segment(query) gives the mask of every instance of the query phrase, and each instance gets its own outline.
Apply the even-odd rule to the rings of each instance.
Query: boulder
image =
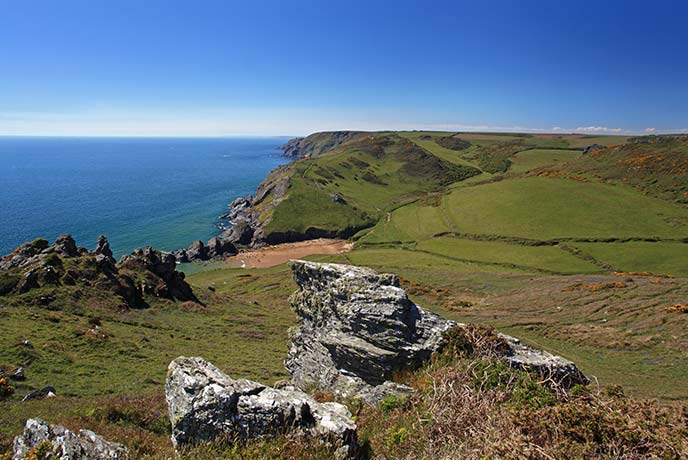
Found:
[[[177,447],[202,441],[210,441],[216,438],[242,440],[263,437],[273,437],[286,434],[315,437],[331,444],[337,451],[339,457],[345,458],[354,455],[358,448],[355,425],[347,408],[339,403],[319,403],[308,395],[293,388],[276,389],[248,380],[240,379],[234,380],[211,364],[199,357],[179,357],[170,363],[167,376],[166,395],[172,429],[173,444]]]
[[[184,263],[196,261],[206,261],[212,259],[220,259],[230,255],[237,254],[237,250],[233,243],[223,236],[223,238],[213,237],[205,244],[200,240],[193,243],[187,248],[174,251],[172,253],[177,263]]]
[[[102,255],[113,260],[114,262],[113,256],[108,239],[104,235],[100,235],[98,239],[96,249],[92,252],[97,255]]]
[[[522,344],[520,340],[514,337],[503,334],[498,334],[509,345],[509,349],[504,358],[511,366],[535,372],[541,376],[546,381],[550,381],[567,389],[579,384],[586,385],[591,382],[577,367],[575,363],[557,355],[554,355],[546,351],[536,349]]]
[[[400,287],[396,275],[378,274],[368,268],[293,260],[290,265],[299,288],[289,299],[301,323],[290,331],[291,344],[285,364],[294,385],[299,388],[329,391],[342,398],[360,398],[373,406],[389,395],[399,396],[412,391],[409,387],[388,381],[395,370],[417,368],[442,346],[444,333],[452,328],[465,326],[445,319],[414,304]],[[561,357],[523,345],[518,339],[499,333],[506,345],[499,353],[501,358],[513,366],[538,373],[546,380],[567,387],[590,382],[574,363]]]
[[[146,284],[141,287],[142,291],[156,296],[185,301],[188,300],[196,301],[198,300],[193,293],[192,289],[186,281],[184,273],[176,271],[176,263],[175,258],[172,254],[166,253],[162,253],[150,247],[135,250],[131,255],[123,257],[118,264],[119,269],[130,270],[136,272],[148,272],[153,276],[148,279]],[[130,283],[124,283],[124,286],[128,289]]]
[[[226,256],[231,255],[237,254],[237,250],[235,246],[230,241],[226,241],[221,239],[217,237],[213,237],[207,242],[208,254],[208,258],[221,258]]]
[[[398,277],[390,274],[378,274],[370,269],[338,264],[323,264],[298,260],[292,260],[290,265],[299,288],[289,299],[301,323],[290,331],[292,342],[285,364],[295,386],[302,389],[315,389],[332,392],[342,398],[358,397],[374,405],[389,394],[397,395],[410,392],[410,388],[390,382],[391,376],[396,370],[419,367],[441,344],[443,332],[457,324],[415,305],[399,286]]]
[[[14,381],[24,381],[25,379],[25,371],[23,367],[18,367],[9,377],[10,379]]]
[[[65,257],[75,257],[79,256],[79,251],[75,241],[71,235],[66,234],[58,237],[52,247],[54,251]]]
[[[41,449],[43,454],[40,458],[53,458],[61,460],[124,460],[129,459],[128,450],[123,445],[107,441],[100,436],[88,430],[80,430],[77,434],[60,425],[52,425],[40,419],[28,419],[22,435],[15,437],[13,445],[13,460],[36,459],[36,448]]]

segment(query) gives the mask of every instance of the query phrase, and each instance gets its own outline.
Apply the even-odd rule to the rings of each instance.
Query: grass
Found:
[[[526,173],[537,168],[548,165],[568,161],[580,155],[580,151],[556,150],[534,149],[518,153],[511,158],[511,167],[509,171],[513,173]]]
[[[545,240],[561,238],[607,238],[642,237],[683,238],[688,235],[688,210],[657,199],[644,196],[634,189],[597,183],[585,183],[564,179],[530,177],[497,182],[474,187],[466,187],[454,190],[445,198],[442,205],[452,225],[459,233],[506,236]]]
[[[688,244],[684,243],[649,242],[627,242],[625,243],[576,243],[575,247],[588,254],[611,265],[617,270],[625,272],[649,272],[656,274],[688,277]]]
[[[498,264],[506,267],[519,268],[524,270],[543,271],[565,274],[590,273],[601,272],[600,268],[585,260],[579,258],[555,246],[529,246],[493,241],[474,241],[456,238],[445,237],[441,238],[434,238],[419,242],[416,248],[439,255],[459,259]]]

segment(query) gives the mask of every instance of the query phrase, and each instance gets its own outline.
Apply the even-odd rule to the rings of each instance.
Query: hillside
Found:
[[[285,157],[296,159],[316,157],[327,151],[347,142],[365,137],[367,133],[356,131],[336,131],[332,132],[325,132],[315,133],[306,137],[292,139],[280,147]]]
[[[569,174],[592,178],[610,183],[631,185],[649,195],[661,198],[681,204],[688,205],[688,136],[649,136],[629,139],[628,143],[616,146],[595,150],[561,166],[545,168],[543,172]]]
[[[477,168],[443,160],[397,134],[377,133],[350,141],[315,158],[305,158],[284,166],[273,172],[259,188],[258,193],[246,205],[243,215],[229,217],[235,220],[241,218],[250,222],[253,245],[264,243],[272,244],[321,237],[349,237],[362,229],[372,226],[387,211],[451,184],[480,174]]]
[[[243,230],[233,229],[243,247],[323,236],[351,237],[355,244],[352,252],[309,257],[315,261],[352,264],[394,274],[411,301],[450,320],[489,326],[572,361],[595,382],[590,386],[561,391],[541,386],[537,377],[499,364],[489,349],[486,355],[462,339],[458,354],[445,355],[420,370],[395,376],[395,382],[415,388],[414,397],[384,400],[376,409],[345,400],[355,417],[366,459],[436,458],[444,444],[467,458],[619,458],[683,458],[686,434],[680,414],[686,412],[688,277],[688,210],[681,198],[684,138],[633,138],[601,136],[417,132],[365,133],[274,170],[251,199],[235,201],[234,219],[245,219]],[[92,253],[78,248],[70,237],[51,244],[40,240],[25,244],[0,262],[2,282],[0,296],[0,367],[6,377],[23,368],[24,380],[8,380],[15,392],[0,402],[0,452],[8,449],[26,417],[39,417],[72,429],[86,428],[127,446],[136,458],[164,459],[174,457],[164,392],[165,368],[177,356],[202,356],[234,379],[247,378],[270,385],[289,376],[283,364],[291,349],[289,329],[300,323],[288,300],[296,285],[288,266],[247,270],[220,263],[192,265],[194,274],[183,278],[168,255],[149,249],[118,262],[110,258],[106,239]],[[332,453],[301,439],[277,438],[236,447],[218,443],[182,452],[181,458],[325,458]],[[54,386],[58,397],[21,402],[26,393]],[[475,326],[481,344],[495,343],[490,327]],[[336,399],[327,391],[312,395],[321,402]],[[338,294],[305,304],[311,307],[339,298]],[[176,289],[187,285],[193,299]]]

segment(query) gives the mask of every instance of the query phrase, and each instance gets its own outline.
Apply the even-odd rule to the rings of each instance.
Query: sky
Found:
[[[171,136],[300,135],[323,130],[433,129],[459,131],[586,132],[607,134],[688,132],[688,1],[561,1],[505,0],[458,1],[340,1],[88,0],[0,0],[0,135]]]

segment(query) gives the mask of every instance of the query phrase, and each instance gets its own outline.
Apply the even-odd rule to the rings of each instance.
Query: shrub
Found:
[[[16,287],[20,280],[19,276],[11,274],[4,273],[0,275],[0,295],[5,295],[10,293]]]
[[[37,238],[30,243],[30,245],[33,249],[40,250],[38,251],[48,248],[49,244],[50,243],[46,240],[42,238]]]
[[[448,331],[444,334],[443,341],[440,346],[439,357],[447,359],[471,358],[474,357],[502,355],[508,351],[508,344],[496,332],[493,327],[478,325],[469,324],[461,326],[457,326]]]
[[[43,260],[44,264],[54,267],[58,267],[62,266],[62,261],[60,257],[56,254],[55,253],[51,253],[46,256]]]
[[[13,394],[15,390],[14,388],[5,377],[0,377],[0,400],[8,398]]]

